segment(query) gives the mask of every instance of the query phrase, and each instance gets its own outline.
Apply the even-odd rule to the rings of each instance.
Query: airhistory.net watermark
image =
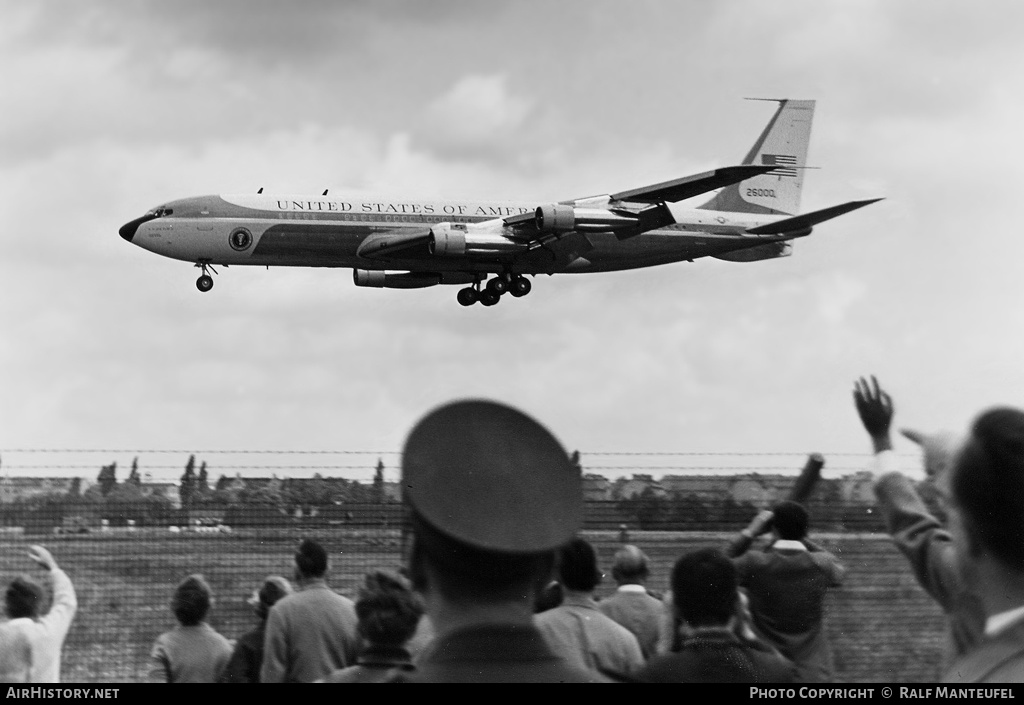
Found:
[[[5,698],[44,699],[117,699],[119,688],[70,688],[16,687],[11,686],[6,689]]]

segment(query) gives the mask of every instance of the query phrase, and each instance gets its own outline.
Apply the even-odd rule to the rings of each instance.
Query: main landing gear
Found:
[[[479,281],[471,286],[460,290],[457,295],[458,302],[463,306],[470,306],[478,301],[485,306],[495,306],[503,294],[508,293],[517,298],[524,296],[532,290],[532,283],[522,275],[504,273],[488,280],[486,286],[481,288]]]
[[[217,275],[216,271],[208,261],[201,261],[196,263],[196,267],[201,268],[202,274],[196,281],[196,286],[199,291],[204,293],[209,291],[213,288],[214,282],[212,277],[206,272],[210,271]]]

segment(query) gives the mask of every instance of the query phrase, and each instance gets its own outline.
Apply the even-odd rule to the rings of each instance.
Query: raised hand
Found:
[[[41,545],[33,545],[29,547],[28,555],[31,560],[50,571],[58,566],[49,551]]]
[[[891,426],[894,413],[894,407],[890,395],[883,390],[875,377],[871,376],[870,383],[863,377],[856,381],[853,394],[856,409],[864,427],[871,438],[876,453],[885,450],[892,449],[891,432]]]

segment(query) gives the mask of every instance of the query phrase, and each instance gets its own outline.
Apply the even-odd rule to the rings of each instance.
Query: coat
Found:
[[[535,682],[551,683],[562,682],[606,682],[608,679],[595,672],[587,671],[573,666],[553,653],[539,630],[531,624],[484,624],[458,630],[435,638],[431,647],[417,663],[416,670],[401,679],[408,682],[484,682],[488,683]]]
[[[680,651],[657,656],[635,675],[636,680],[644,682],[667,683],[792,683],[795,676],[795,670],[792,664],[770,649],[760,648],[755,644],[742,641],[726,628],[716,629],[702,629],[694,636],[685,640]]]
[[[351,600],[336,593],[321,579],[308,584],[298,591],[279,600],[270,610],[267,622],[263,662],[260,675],[260,682],[313,682],[356,662],[361,643],[357,630],[358,620]]]
[[[987,637],[967,653],[959,657],[947,670],[942,679],[943,683],[1024,683],[1024,618],[991,637]]]
[[[773,546],[764,551],[751,551],[735,559],[740,585],[746,588],[750,601],[750,609],[756,628],[762,636],[796,666],[798,682],[829,682],[834,671],[832,652],[825,627],[824,602],[827,589],[840,585],[845,571],[835,556],[825,551],[802,548],[778,548]]]

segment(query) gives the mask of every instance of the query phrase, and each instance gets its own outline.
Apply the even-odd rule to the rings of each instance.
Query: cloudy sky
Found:
[[[836,469],[867,448],[851,405],[852,380],[876,372],[897,398],[899,424],[960,429],[987,404],[1024,404],[1024,243],[1016,204],[1024,184],[1023,7],[1019,2],[637,2],[272,2],[268,0],[89,2],[0,0],[0,97],[0,287],[0,451],[5,472],[22,474],[74,463],[127,462],[140,449],[142,467],[181,466],[184,456],[153,450],[399,451],[407,429],[428,409],[451,398],[472,396],[502,399],[537,416],[590,466],[730,464],[732,456],[617,456],[598,453],[795,453],[763,463],[794,463],[809,450],[834,455]],[[803,203],[805,210],[878,195],[887,200],[819,227],[788,259],[746,264],[709,259],[631,272],[538,278],[532,295],[491,308],[457,306],[454,287],[401,291],[355,288],[349,270],[223,268],[212,293],[198,293],[193,268],[132,246],[117,236],[117,227],[165,200],[208,193],[323,191],[543,202],[634,187],[741,161],[774,108],[748,97],[817,99]],[[207,455],[213,473],[244,463],[373,464],[376,455]],[[18,452],[14,449],[111,449],[93,455]]]

